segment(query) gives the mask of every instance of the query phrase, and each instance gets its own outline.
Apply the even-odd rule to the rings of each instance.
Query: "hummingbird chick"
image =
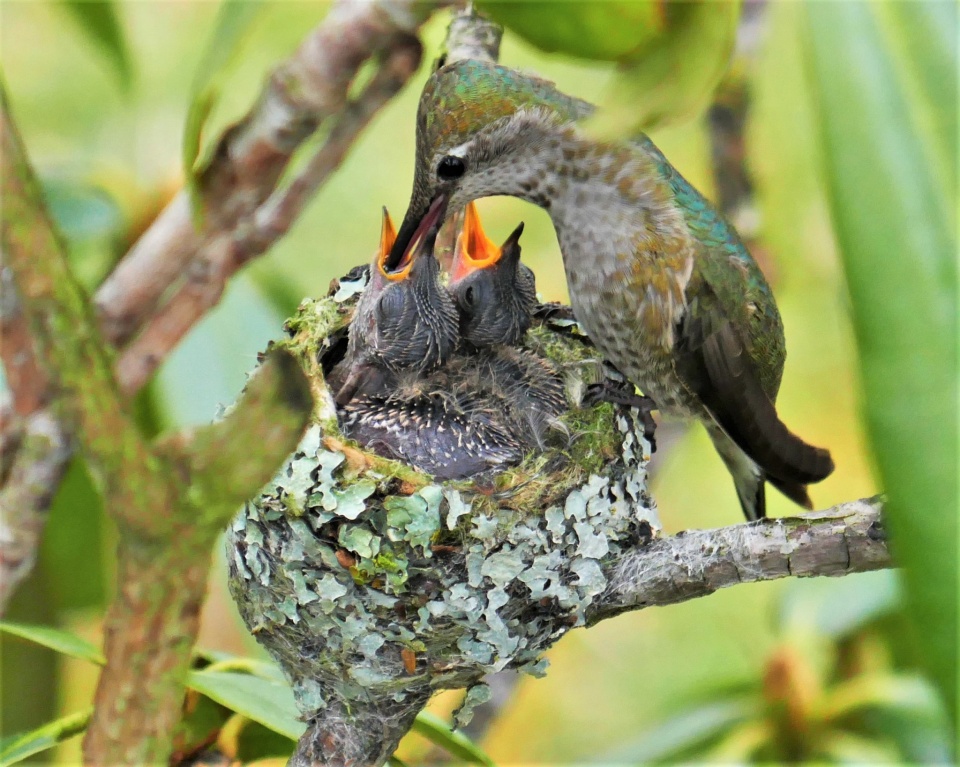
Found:
[[[495,246],[483,230],[475,203],[470,201],[465,208],[463,229],[457,240],[448,289],[458,310],[461,341],[478,349],[498,344],[511,346],[519,343],[530,326],[536,301],[535,277],[532,271],[520,261],[521,250],[518,242],[525,225],[521,222],[500,247]]]
[[[745,516],[751,520],[765,516],[765,485],[768,481],[796,502],[811,508],[806,486],[826,478],[835,467],[828,451],[809,445],[788,430],[774,408],[786,357],[782,322],[769,284],[731,225],[680,175],[646,136],[620,141],[598,141],[583,131],[579,121],[593,111],[592,105],[559,92],[551,83],[487,62],[464,60],[441,67],[427,81],[418,108],[415,174],[410,204],[386,264],[391,269],[405,261],[425,218],[485,196],[512,195],[536,204],[548,211],[558,236],[574,315],[603,355],[665,413],[701,420],[731,473]]]
[[[467,303],[477,314],[458,321],[478,341],[498,342],[493,348],[480,350],[468,343],[455,353],[459,338],[457,312],[452,295],[438,284],[438,265],[433,253],[439,221],[436,215],[420,230],[417,243],[395,269],[387,269],[384,262],[394,237],[392,223],[385,211],[380,250],[371,268],[371,281],[360,298],[350,328],[347,354],[331,375],[344,433],[377,454],[404,461],[445,481],[518,464],[533,447],[543,447],[547,432],[566,405],[561,382],[550,364],[529,352],[504,346],[502,342],[516,342],[529,326],[532,300],[521,304],[525,316],[505,320],[497,302],[499,294],[486,288],[488,278],[499,291],[500,270],[492,267],[503,262],[515,276],[519,262],[519,228],[508,242],[510,253],[490,244],[482,230],[474,209],[461,242],[461,257],[472,265],[460,269],[465,280],[474,269],[475,301]],[[482,241],[485,248],[482,255],[473,245]],[[533,295],[533,276],[529,272],[529,294]]]
[[[371,263],[369,283],[359,298],[350,326],[347,353],[331,374],[330,381],[338,405],[343,406],[359,395],[383,393],[387,389],[396,387],[401,374],[420,375],[443,364],[458,345],[457,312],[452,300],[439,282],[439,265],[433,254],[433,246],[440,224],[436,215],[425,218],[416,242],[404,258],[388,269],[385,261],[395,240],[395,229],[388,212],[384,207],[379,251]]]

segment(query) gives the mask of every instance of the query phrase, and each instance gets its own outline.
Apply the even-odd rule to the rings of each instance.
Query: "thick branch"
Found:
[[[131,418],[127,415],[112,373],[112,362],[101,339],[85,295],[70,270],[61,244],[48,218],[17,132],[12,122],[4,93],[2,97],[2,166],[2,248],[22,301],[22,311],[38,357],[57,388],[56,409],[79,437],[88,465],[106,495],[116,496],[120,521],[156,532],[164,520],[172,497],[163,479],[163,466],[154,458]]]
[[[214,540],[236,509],[274,474],[281,456],[289,454],[300,439],[312,406],[308,384],[298,364],[286,353],[272,353],[257,372],[240,400],[223,420],[196,433],[163,440],[157,447],[179,467],[184,481],[175,514],[179,527],[168,540],[152,541],[134,538],[121,541],[118,594],[105,621],[107,663],[98,685],[94,718],[84,745],[85,761],[97,765],[136,764],[166,761],[171,735],[181,715],[182,683],[196,636]]]
[[[105,666],[98,685],[93,718],[84,745],[85,761],[97,765],[164,763],[168,759],[174,730],[182,709],[183,681],[197,629],[214,539],[232,510],[267,478],[300,438],[312,405],[308,385],[298,365],[285,354],[273,354],[251,383],[247,395],[227,419],[198,433],[194,444],[178,439],[173,455],[148,444],[124,409],[124,400],[112,375],[112,362],[97,329],[93,311],[68,266],[61,244],[48,218],[4,98],[2,105],[2,242],[22,303],[22,312],[39,359],[55,383],[53,404],[61,421],[76,434],[104,495],[105,507],[120,527],[118,592],[105,621]],[[29,464],[13,467],[4,499],[19,504],[18,490],[53,492],[56,484],[49,472],[36,480],[45,465],[35,462],[29,436],[47,437],[39,452],[46,456],[51,445],[67,450],[55,421],[35,436],[27,422],[18,457]]]
[[[20,416],[27,416],[42,408],[48,388],[48,380],[45,372],[37,360],[27,322],[22,310],[22,303],[13,282],[13,274],[10,268],[0,265],[0,357],[2,361],[6,383],[12,395],[12,407]]]
[[[274,350],[269,353],[248,384],[240,400],[231,408],[223,419],[192,434],[167,441],[163,448],[173,459],[185,462],[200,500],[202,518],[195,520],[208,526],[214,535],[218,534],[239,506],[258,491],[275,473],[279,457],[289,455],[294,449],[307,424],[312,405],[312,397],[307,379],[295,358],[286,350]]]
[[[786,577],[837,576],[891,567],[893,564],[881,520],[882,502],[878,497],[845,503],[830,509],[797,516],[740,524],[718,529],[691,531],[653,541],[650,545],[631,551],[609,568],[611,586],[591,612],[588,621],[590,625],[626,611],[671,604],[705,596],[727,586]]]

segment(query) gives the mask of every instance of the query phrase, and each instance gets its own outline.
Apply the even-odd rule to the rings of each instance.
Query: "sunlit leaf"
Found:
[[[85,730],[92,716],[93,711],[92,707],[83,711],[63,717],[26,733],[12,735],[0,741],[0,767],[5,767],[22,761],[31,756],[49,749]]]
[[[868,765],[893,764],[897,763],[898,754],[895,744],[886,739],[861,737],[852,733],[840,731],[833,731],[825,734],[820,738],[819,749],[823,755],[829,758],[830,762],[841,764]]]
[[[692,1],[667,5],[667,29],[644,47],[641,53],[622,66],[602,107],[587,123],[587,130],[598,138],[618,138],[641,130],[645,131],[695,116],[707,106],[729,63],[734,48],[740,6],[737,0],[720,2]]]
[[[687,754],[692,750],[713,740],[757,712],[758,706],[756,699],[745,698],[730,700],[719,700],[686,710],[654,726],[632,743],[606,755],[606,760],[622,763],[648,764],[674,760]]]
[[[955,219],[956,188],[948,189],[944,200],[944,174],[930,165],[937,152],[927,146],[934,134],[921,126],[914,104],[938,94],[948,102],[936,108],[957,113],[956,34],[944,32],[906,46],[889,45],[902,31],[873,3],[806,3],[805,45],[812,91],[818,103],[825,176],[832,216],[845,267],[860,358],[869,433],[889,502],[885,514],[897,556],[904,566],[907,603],[916,624],[924,662],[952,708],[957,701],[957,402],[957,245]],[[923,56],[922,68],[904,63],[907,53]],[[906,92],[908,81],[928,83]],[[956,23],[956,4],[945,12]],[[949,164],[957,165],[955,144]],[[951,86],[926,82],[940,78]],[[909,67],[912,80],[900,74]]]
[[[44,626],[20,624],[7,621],[0,621],[0,630],[7,633],[38,644],[65,655],[103,665],[105,660],[101,652],[90,642],[66,631]]]
[[[298,713],[290,687],[286,684],[242,673],[203,670],[189,672],[187,679],[188,687],[202,693],[220,704],[289,738],[296,740],[306,728],[298,718]]]
[[[621,61],[637,54],[665,27],[667,13],[664,0],[606,0],[602,2],[568,2],[552,4],[546,13],[542,0],[478,0],[476,7],[485,15],[547,52],[555,52],[588,59],[606,61]]]
[[[197,186],[197,176],[205,164],[200,157],[203,130],[207,119],[215,106],[223,82],[242,48],[242,43],[263,6],[262,0],[222,0],[212,33],[192,86],[182,145],[182,159],[184,172],[196,212],[199,199],[199,190]]]
[[[431,742],[447,751],[451,755],[466,762],[487,765],[494,765],[490,757],[467,737],[461,733],[454,731],[440,718],[426,711],[419,713],[411,730],[419,733]]]
[[[123,90],[128,90],[132,80],[132,65],[123,29],[118,14],[117,4],[111,0],[61,0],[62,7],[66,9],[92,41],[106,54],[115,70]]]
[[[286,683],[281,669],[273,663],[259,659],[229,655],[222,652],[219,658],[202,670],[206,672],[237,672],[250,674],[266,680],[281,683]]]
[[[904,675],[884,674],[861,674],[834,687],[821,703],[816,715],[825,720],[834,720],[846,716],[859,709],[875,707],[907,711],[935,719],[942,717],[942,709],[933,688],[923,679]]]
[[[756,761],[755,757],[771,740],[776,738],[776,733],[769,721],[763,719],[759,720],[749,720],[737,725],[714,745],[701,755],[701,761],[705,762],[742,764]]]

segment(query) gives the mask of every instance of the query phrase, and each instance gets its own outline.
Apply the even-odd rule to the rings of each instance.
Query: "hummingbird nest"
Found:
[[[324,377],[343,350],[353,308],[368,278],[364,270],[356,270],[335,284],[326,299],[304,301],[286,327],[287,337],[276,343],[295,353],[311,380],[316,406],[312,422],[295,452],[256,500],[249,502],[230,527],[227,540],[230,590],[250,631],[283,667],[307,727],[290,764],[383,764],[436,689],[468,689],[458,725],[488,696],[484,675],[512,667],[540,677],[546,670],[544,651],[572,628],[584,625],[588,610],[609,587],[605,564],[650,538],[659,523],[645,484],[649,450],[635,411],[605,402],[584,404],[586,387],[611,374],[568,314],[542,306],[523,346],[551,361],[562,377],[569,409],[560,419],[567,434],[558,444],[530,454],[518,465],[498,473],[442,483],[405,464],[364,451],[341,435],[336,409]]]

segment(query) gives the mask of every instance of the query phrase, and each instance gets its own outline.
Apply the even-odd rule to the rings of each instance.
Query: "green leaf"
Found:
[[[0,621],[0,630],[43,646],[65,655],[103,665],[105,660],[101,652],[90,642],[68,632],[44,626],[20,624],[7,621]]]
[[[803,6],[806,14],[804,40],[811,91],[818,103],[825,178],[833,222],[847,277],[865,396],[868,431],[889,502],[885,516],[904,575],[907,601],[929,673],[956,714],[957,693],[957,474],[958,456],[956,175],[935,168],[937,130],[930,130],[929,114],[945,114],[955,127],[957,104],[957,36],[951,31],[889,44],[914,30],[893,24],[897,17],[873,3],[810,3]],[[956,30],[957,6],[936,6]],[[950,167],[957,168],[956,144],[947,153]]]
[[[5,737],[0,743],[0,767],[5,767],[22,761],[33,755],[51,748],[85,730],[93,714],[92,707],[56,720],[29,732]]]
[[[542,0],[478,0],[476,6],[484,15],[501,24],[534,45],[547,52],[555,52],[592,60],[609,61],[621,61],[635,55],[665,28],[667,13],[665,0],[606,0],[602,2],[568,2],[552,4],[546,13]]]
[[[183,169],[196,214],[199,210],[200,194],[198,178],[206,163],[200,159],[203,128],[217,101],[223,82],[242,49],[242,43],[263,6],[262,0],[222,0],[213,31],[192,86],[182,145],[182,155]]]
[[[837,639],[843,638],[901,607],[900,576],[895,570],[883,570],[856,574],[842,578],[825,578],[790,580],[785,585],[779,608],[780,634],[790,636],[812,629],[817,635]]]
[[[279,682],[242,673],[203,670],[188,672],[187,686],[203,694],[222,705],[255,721],[282,735],[295,740],[303,733],[305,726],[298,718],[298,713],[290,687],[284,682]]]
[[[256,722],[249,721],[241,728],[236,740],[236,759],[243,764],[273,757],[289,757],[293,752],[296,746],[296,741],[280,734]]]
[[[703,747],[758,712],[759,706],[755,697],[729,700],[718,700],[684,711],[658,724],[628,745],[623,746],[605,757],[605,761],[641,764],[673,761],[679,758],[689,759],[698,747]]]
[[[132,80],[133,70],[122,25],[119,18],[116,4],[110,0],[61,0],[61,5],[75,20],[83,31],[108,57],[116,72],[123,92],[129,91]]]
[[[420,734],[455,757],[469,763],[476,763],[486,765],[494,765],[492,759],[467,737],[461,733],[451,730],[443,720],[429,712],[423,711],[416,718],[412,730]]]
[[[249,674],[265,680],[286,684],[282,671],[273,663],[253,658],[234,656],[222,653],[218,658],[202,670],[206,672],[236,672]]]
[[[610,93],[595,116],[586,121],[586,129],[599,139],[612,139],[694,117],[707,106],[729,64],[735,43],[740,1],[691,0],[667,5],[667,28],[620,68]]]
[[[104,545],[105,521],[101,498],[88,473],[83,456],[75,454],[54,498],[47,524],[44,530],[40,553],[52,602],[58,611],[81,609],[101,609],[105,604],[108,590],[104,564],[105,553],[110,550]]]

